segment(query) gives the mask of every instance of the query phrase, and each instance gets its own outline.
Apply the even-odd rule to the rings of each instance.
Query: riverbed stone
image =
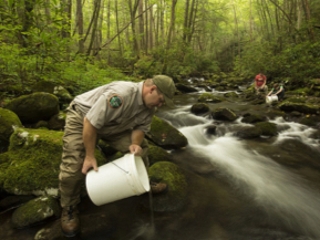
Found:
[[[210,111],[210,109],[208,105],[209,104],[203,103],[195,103],[191,108],[191,113],[192,113],[196,115],[201,115],[206,113]]]
[[[165,149],[178,149],[187,146],[188,143],[187,139],[182,133],[165,121],[156,116],[154,116],[152,120],[151,127],[150,131],[146,136],[150,141],[159,146]]]
[[[22,228],[26,227],[31,226],[46,219],[50,217],[59,217],[61,213],[61,210],[59,205],[58,200],[50,196],[44,196],[31,200],[25,204],[14,211],[11,218],[12,226],[15,228]]]
[[[160,161],[151,166],[148,170],[149,176],[152,181],[158,182],[160,181],[166,183],[169,189],[166,192],[155,195],[153,201],[153,210],[156,212],[174,212],[182,209],[186,203],[188,187],[187,180],[185,176],[183,171],[175,164],[171,162],[164,161]]]
[[[237,119],[238,118],[237,114],[232,111],[231,109],[223,107],[221,107],[214,109],[212,112],[212,116],[214,119],[228,121],[233,121]]]
[[[284,111],[287,112],[297,111],[302,113],[309,114],[318,114],[320,110],[320,109],[319,105],[304,103],[296,103],[288,102],[284,102],[280,104],[279,103],[279,108]]]

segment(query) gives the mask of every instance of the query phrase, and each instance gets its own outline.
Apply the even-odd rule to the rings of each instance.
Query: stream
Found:
[[[275,137],[262,137],[258,139],[243,140],[233,136],[234,131],[240,126],[248,124],[241,122],[241,117],[233,122],[226,122],[216,121],[207,116],[196,116],[190,113],[191,106],[197,101],[198,93],[178,95],[175,100],[176,108],[172,110],[166,109],[159,111],[157,115],[170,123],[187,137],[189,144],[185,149],[171,151],[173,162],[190,173],[190,179],[194,176],[201,179],[204,186],[200,189],[195,185],[190,186],[190,203],[183,211],[170,213],[153,213],[154,223],[150,218],[150,211],[142,205],[141,201],[150,203],[148,194],[136,197],[132,197],[99,207],[93,205],[86,196],[80,205],[82,231],[81,235],[73,239],[138,240],[279,240],[313,240],[320,239],[320,229],[318,225],[320,221],[320,141],[311,137],[315,130],[307,126],[285,120],[281,117],[268,120],[278,125],[281,130],[279,135]],[[22,239],[33,239],[37,233],[37,239],[64,239],[60,233],[60,219],[55,219],[27,229],[15,230],[10,228],[10,211],[0,215],[0,238],[9,240]],[[265,112],[271,108],[264,104],[254,105],[240,102],[224,102],[217,104],[212,104],[211,107],[224,106],[239,112]],[[206,134],[207,127],[213,124],[217,126],[215,135]]]

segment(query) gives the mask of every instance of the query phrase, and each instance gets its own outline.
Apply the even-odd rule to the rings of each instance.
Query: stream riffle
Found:
[[[281,130],[278,136],[246,140],[233,137],[233,130],[242,125],[241,118],[233,122],[227,122],[215,121],[208,116],[196,116],[190,113],[190,108],[197,99],[197,94],[176,96],[176,108],[172,110],[164,109],[156,114],[166,120],[181,131],[188,139],[189,145],[184,149],[172,151],[173,162],[190,174],[188,178],[190,183],[188,204],[181,212],[165,213],[153,213],[154,222],[151,221],[149,209],[140,204],[149,200],[148,193],[138,197],[132,197],[99,207],[93,205],[88,198],[84,198],[80,205],[82,228],[82,234],[74,239],[88,239],[92,240],[103,239],[132,240],[136,239],[163,240],[207,240],[211,239],[258,240],[280,239],[285,240],[320,239],[320,229],[317,225],[320,221],[320,162],[320,141],[311,137],[314,129],[297,123],[285,121],[282,117],[268,120],[278,125]],[[61,237],[59,219],[53,219],[32,228],[17,230],[10,227],[10,211],[0,215],[0,238],[9,240],[22,239],[33,239],[37,232],[37,239],[65,239]],[[271,108],[264,104],[256,105],[240,102],[224,102],[217,104],[211,104],[210,107],[225,106],[239,113],[251,112],[256,113],[264,113]],[[206,133],[206,127],[213,124],[217,126],[216,135],[210,135]],[[201,188],[193,182],[194,178],[201,178],[202,184]]]

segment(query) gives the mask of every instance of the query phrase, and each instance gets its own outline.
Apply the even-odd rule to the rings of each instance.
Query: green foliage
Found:
[[[305,42],[295,45],[288,45],[283,51],[278,53],[274,51],[275,47],[268,42],[254,42],[246,45],[241,57],[237,57],[235,64],[235,71],[239,74],[246,74],[252,76],[258,72],[262,72],[279,77],[290,77],[296,79],[303,79],[315,77],[320,77],[320,43],[318,42],[313,43],[309,42]]]

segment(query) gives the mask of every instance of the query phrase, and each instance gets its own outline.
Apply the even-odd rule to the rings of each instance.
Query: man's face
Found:
[[[164,95],[158,90],[156,86],[152,86],[149,91],[148,94],[145,99],[145,106],[149,108],[162,107],[165,103]]]

